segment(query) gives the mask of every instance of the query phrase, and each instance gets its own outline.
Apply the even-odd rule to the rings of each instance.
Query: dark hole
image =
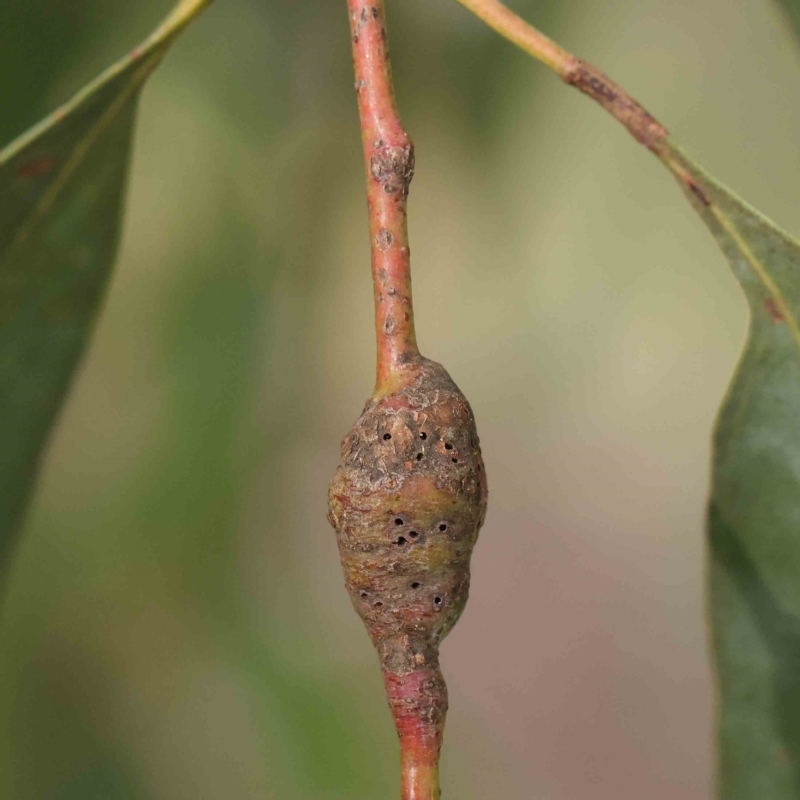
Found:
[[[479,463],[477,466],[477,471],[479,472],[481,471],[481,467]]]
[[[422,440],[426,440],[427,438],[427,433],[423,432],[420,433],[420,437]]]
[[[453,458],[451,459],[453,463],[458,463],[458,459],[457,458]]]
[[[412,589],[417,589],[420,587],[420,583],[418,582],[413,582],[411,585]]]
[[[439,530],[443,532],[447,530],[447,525],[443,523],[439,525]]]
[[[385,440],[389,440],[392,438],[391,434],[387,433],[383,436],[384,441]]]
[[[442,598],[437,596],[437,597],[434,598],[434,602],[436,605],[440,605],[442,602]]]
[[[381,608],[383,605],[384,604],[380,601],[376,601],[374,605],[375,608]]]
[[[411,531],[408,535],[412,538],[417,538],[419,534],[415,531]]]
[[[361,598],[364,599],[368,597],[368,593],[366,591],[362,591],[360,594]]]
[[[400,518],[396,518],[395,520],[395,524],[398,525],[403,525],[403,520]]]
[[[460,557],[462,555],[462,551],[460,550],[456,550],[456,557]]]
[[[421,459],[422,461],[423,455],[424,454],[420,453],[418,455],[417,453],[416,460],[420,461]]]
[[[445,444],[445,449],[448,450],[452,450],[453,448],[452,444],[448,443]]]
[[[397,544],[401,546],[407,543],[407,541],[405,537],[404,536],[400,536],[397,540]]]

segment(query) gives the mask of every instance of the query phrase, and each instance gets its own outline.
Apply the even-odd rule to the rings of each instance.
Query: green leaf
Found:
[[[728,800],[796,800],[800,795],[800,244],[713,179],[671,144],[666,161],[721,247],[746,295],[751,315],[750,330],[740,364],[717,421],[713,444],[712,484],[708,515],[710,559],[710,602],[719,697],[719,797]]]
[[[92,82],[61,108],[0,152],[0,566],[4,568],[32,490],[45,443],[86,345],[106,288],[116,254],[121,226],[135,113],[140,90],[177,35],[211,0],[182,0],[159,28],[142,44]]]

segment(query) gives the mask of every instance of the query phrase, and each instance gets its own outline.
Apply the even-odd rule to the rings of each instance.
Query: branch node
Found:
[[[388,194],[396,194],[404,197],[408,195],[410,184],[414,174],[415,164],[414,145],[409,139],[406,144],[399,146],[391,146],[382,141],[375,142],[376,152],[370,159],[370,172],[373,178],[383,186],[384,191]]]

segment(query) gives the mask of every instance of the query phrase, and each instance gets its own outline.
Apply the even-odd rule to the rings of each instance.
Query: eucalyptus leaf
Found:
[[[33,487],[45,443],[88,341],[114,262],[121,228],[135,114],[140,90],[177,35],[211,0],[183,0],[145,42],[98,77],[71,100],[0,152],[0,567],[5,567]]]
[[[718,729],[718,793],[723,800],[796,800],[800,795],[800,243],[713,179],[672,145],[669,165],[723,251],[745,293],[750,309],[750,328],[743,355],[718,418],[713,439],[712,482],[708,513],[710,564],[710,598],[714,654],[719,693]]]

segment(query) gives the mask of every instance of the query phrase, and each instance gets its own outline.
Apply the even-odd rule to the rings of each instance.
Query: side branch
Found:
[[[499,0],[457,0],[464,6],[497,32],[557,73],[566,83],[575,87],[599,103],[632,134],[635,139],[663,158],[667,151],[661,144],[669,135],[667,130],[628,93],[595,67],[571,54],[525,21],[509,9]]]
[[[388,392],[399,380],[399,375],[418,355],[413,316],[410,269],[410,253],[407,230],[407,196],[414,169],[414,146],[400,120],[394,97],[385,24],[383,0],[348,0],[355,72],[366,171],[371,247],[371,259],[376,313],[377,367],[376,393]]]

